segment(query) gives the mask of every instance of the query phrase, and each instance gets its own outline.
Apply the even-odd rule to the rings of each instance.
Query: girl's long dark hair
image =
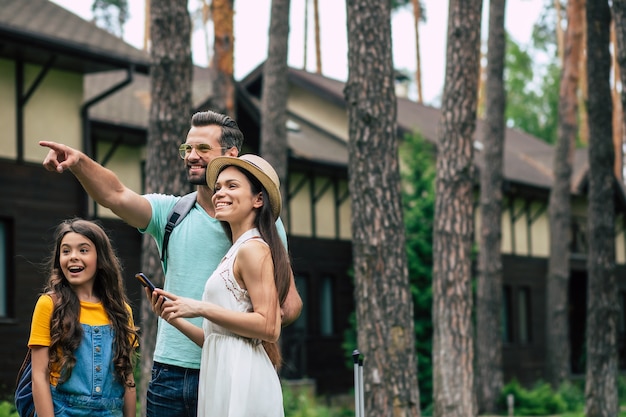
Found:
[[[61,222],[54,233],[55,245],[53,253],[48,262],[48,281],[45,287],[45,293],[53,294],[54,308],[51,318],[50,328],[51,344],[49,348],[50,363],[59,364],[61,371],[60,383],[68,379],[76,362],[74,353],[80,344],[82,336],[82,327],[79,322],[80,312],[80,302],[63,273],[60,264],[60,248],[63,237],[68,233],[74,232],[87,238],[92,241],[97,252],[97,270],[94,282],[94,293],[99,297],[108,316],[114,331],[114,350],[113,363],[117,379],[125,386],[134,386],[130,379],[136,358],[135,348],[138,338],[137,330],[131,326],[131,314],[128,308],[129,303],[125,292],[120,263],[105,231],[97,223],[77,218]]]
[[[276,226],[276,221],[273,216],[269,196],[267,191],[257,179],[245,169],[235,166],[239,170],[247,177],[251,184],[251,190],[254,195],[261,192],[264,204],[260,208],[255,219],[255,227],[258,229],[262,239],[268,244],[274,266],[274,277],[278,295],[278,300],[281,308],[283,305],[289,290],[291,277],[291,265],[287,251],[281,239]],[[265,341],[263,341],[263,345],[272,363],[278,368],[282,365],[282,358],[278,344]],[[232,240],[232,232],[227,222],[221,222],[228,237]]]

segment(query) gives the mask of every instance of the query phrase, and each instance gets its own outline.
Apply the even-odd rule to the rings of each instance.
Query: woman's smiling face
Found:
[[[212,198],[215,209],[215,217],[220,220],[229,221],[244,218],[263,205],[261,193],[253,195],[250,182],[244,173],[234,166],[229,166],[220,173],[216,181],[214,193]]]

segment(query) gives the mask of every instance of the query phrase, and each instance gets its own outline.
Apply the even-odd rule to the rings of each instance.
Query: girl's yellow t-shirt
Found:
[[[50,295],[43,295],[39,297],[35,307],[32,320],[30,337],[28,343],[29,348],[36,346],[50,346],[51,341],[50,332],[50,325],[51,317],[54,305]],[[94,303],[90,302],[80,301],[80,306],[79,323],[93,326],[99,326],[111,324],[109,318],[101,302]],[[56,386],[56,382],[60,376],[60,369],[53,364],[50,376],[51,383]],[[132,329],[134,325],[131,306],[126,305],[130,315],[130,324]],[[135,341],[135,348],[139,343]]]

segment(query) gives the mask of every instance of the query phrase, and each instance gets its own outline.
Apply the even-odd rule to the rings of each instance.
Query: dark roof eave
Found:
[[[289,152],[290,166],[294,164],[299,167],[314,167],[330,169],[330,170],[335,171],[345,172],[347,177],[347,172],[348,168],[346,163],[334,162],[311,158],[298,155],[293,152]]]
[[[317,83],[306,78],[302,76],[296,71],[291,68],[289,68],[288,74],[289,80],[293,82],[296,85],[305,89],[305,90],[312,91],[321,96],[328,99],[332,103],[342,108],[346,109],[346,104],[344,96],[342,94],[338,94],[334,91],[330,89],[324,87]]]
[[[149,60],[139,60],[124,56],[111,54],[110,52],[101,50],[92,50],[70,43],[57,39],[52,39],[13,27],[8,27],[4,25],[0,24],[0,38],[4,41],[9,40],[14,41],[18,41],[20,44],[38,48],[49,52],[53,52],[73,57],[79,57],[89,61],[109,66],[112,68],[126,68],[133,64],[137,73],[149,74],[150,70],[150,64]]]

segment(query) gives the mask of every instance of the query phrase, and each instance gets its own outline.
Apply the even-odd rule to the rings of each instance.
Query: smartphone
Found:
[[[155,286],[144,273],[140,272],[136,274],[135,275],[135,279],[136,278],[141,282],[143,286],[150,289],[150,291],[154,291],[156,287]]]

